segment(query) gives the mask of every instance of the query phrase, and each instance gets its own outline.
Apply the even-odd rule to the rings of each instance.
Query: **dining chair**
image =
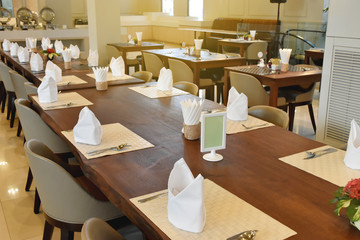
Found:
[[[125,240],[125,238],[118,232],[109,225],[109,224],[102,220],[94,217],[89,219],[85,221],[81,230],[81,240],[100,240],[98,239],[105,240]]]
[[[14,124],[16,110],[14,104],[16,97],[14,89],[14,87],[10,78],[10,74],[9,72],[11,69],[2,62],[0,62],[0,76],[4,84],[8,98],[7,113],[7,120],[11,119],[10,120],[10,127],[12,128]]]
[[[132,76],[139,79],[144,80],[146,82],[150,82],[152,79],[153,74],[151,72],[147,71],[136,71],[138,72],[134,72],[134,73],[130,75]]]
[[[256,42],[249,45],[245,52],[245,56],[247,60],[248,65],[254,63],[256,64],[259,60],[258,53],[261,52],[263,53],[263,58],[266,59],[267,53],[267,49],[268,43],[266,42]]]
[[[86,220],[93,217],[97,217],[107,221],[116,221],[121,217],[125,218],[121,212],[109,201],[99,201],[82,188],[73,176],[53,160],[57,157],[46,145],[35,139],[26,142],[24,146],[26,155],[33,173],[34,178],[42,204],[44,213],[45,221],[43,236],[43,240],[50,240],[55,226],[61,229],[61,239],[74,239],[74,232],[80,232],[83,224]]]
[[[174,87],[190,93],[191,94],[197,96],[198,94],[199,87],[195,84],[190,82],[182,81],[181,81],[174,83],[173,86]]]
[[[38,89],[33,83],[29,82],[25,82],[24,84],[27,95],[37,94],[37,89]]]
[[[289,118],[288,114],[284,111],[280,109],[271,106],[263,105],[259,105],[251,107],[248,110],[248,114],[268,122],[272,123],[285,129],[287,129],[287,128],[289,124]]]
[[[309,114],[314,132],[316,132],[316,125],[313,108],[312,101],[316,86],[316,82],[311,84],[299,85],[279,88],[279,96],[285,97],[289,107],[289,131],[293,130],[295,114],[295,108],[298,106],[302,106],[307,105],[308,107]],[[317,70],[320,68],[314,65],[298,64],[297,67],[303,68],[307,70]]]
[[[250,107],[258,105],[269,105],[269,101],[270,97],[269,93],[266,91],[258,79],[251,75],[242,73],[234,72],[230,71],[229,75],[230,77],[230,85],[234,87],[240,93],[244,93],[248,98],[248,106]],[[277,101],[277,105],[281,108],[286,108],[286,101],[285,97],[278,97]]]
[[[0,102],[1,112],[4,113],[6,103],[7,95],[4,83],[3,82],[1,76],[0,79]]]
[[[143,56],[145,68],[145,70],[150,72],[153,74],[153,78],[158,79],[160,72],[160,71],[164,66],[164,64],[160,58],[156,55],[151,53],[143,52]]]

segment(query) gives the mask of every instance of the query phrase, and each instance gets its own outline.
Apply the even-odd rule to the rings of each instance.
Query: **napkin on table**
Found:
[[[173,90],[172,89],[173,81],[172,72],[170,69],[166,69],[164,66],[160,71],[159,77],[158,79],[157,86],[158,90],[165,91]]]
[[[101,143],[102,135],[102,128],[100,123],[93,112],[87,107],[84,107],[80,112],[78,121],[73,130],[75,142],[80,143],[82,143],[92,145],[98,145]]]
[[[39,102],[41,103],[45,103],[56,102],[58,98],[58,93],[57,84],[55,80],[50,76],[45,76],[42,81],[37,90],[38,94]]]
[[[144,33],[140,32],[136,32],[136,34],[138,42],[141,42],[142,40],[142,34]]]
[[[351,128],[347,145],[347,148],[345,157],[344,161],[346,166],[353,169],[360,169],[360,128],[356,121],[353,119],[351,122]]]
[[[33,52],[34,53],[31,53],[30,63],[31,71],[36,71],[36,72],[44,70],[43,69],[43,61],[42,57],[38,54]]]
[[[88,66],[91,67],[98,66],[99,57],[98,52],[97,50],[92,51],[94,50],[89,49],[89,55],[87,59],[88,63]]]
[[[11,42],[9,40],[5,39],[4,38],[2,45],[3,50],[7,52],[10,51]]]
[[[247,120],[248,116],[248,99],[246,95],[242,93],[240,95],[237,91],[233,86],[229,91],[229,95],[227,109],[227,118],[234,121],[243,121]]]
[[[289,60],[291,55],[292,49],[288,49],[284,48],[285,49],[279,49],[280,55],[281,63],[288,64],[289,62]]]
[[[20,46],[18,49],[17,56],[18,54],[18,58],[20,62],[21,63],[25,63],[29,62],[30,55],[29,52],[28,48],[24,48]]]
[[[194,39],[195,47],[196,50],[201,50],[202,45],[203,41],[203,39]]]
[[[120,77],[125,75],[125,64],[123,59],[122,56],[119,56],[119,57],[115,59],[113,56],[110,62],[109,66],[112,72],[113,77],[114,76],[118,76]]]
[[[71,49],[65,48],[67,49],[63,50],[62,55],[64,62],[71,62]]]
[[[168,182],[168,221],[176,227],[183,230],[191,232],[198,233],[202,231],[205,225],[206,217],[206,213],[204,201],[203,176],[200,174],[195,178],[183,158],[182,158],[176,162],[170,174]]]
[[[204,101],[202,100],[198,101],[197,102],[195,98],[192,102],[191,99],[188,99],[184,101],[181,101],[181,105],[184,121],[185,124],[188,125],[195,125],[199,123],[200,118],[203,105]]]
[[[110,67],[93,67],[92,69],[94,73],[96,82],[103,82],[107,81],[107,77],[108,69]]]
[[[17,53],[19,46],[17,43],[11,43],[10,48],[10,55],[14,57],[17,56]]]
[[[80,51],[78,46],[76,44],[75,46],[71,44],[70,43],[71,54],[73,59],[78,59],[80,55]]]
[[[51,42],[49,38],[47,38],[43,37],[41,41],[41,46],[43,50],[47,50],[48,48],[52,48]]]
[[[25,38],[26,46],[29,50],[30,49],[36,48],[37,43],[37,39],[36,38],[28,37],[29,38]]]
[[[64,48],[63,44],[61,40],[56,40],[54,44],[55,48],[55,52],[60,54],[61,53],[62,53]]]
[[[45,71],[45,75],[50,76],[57,82],[61,82],[62,80],[62,69],[55,64],[51,61],[48,61],[46,65]]]

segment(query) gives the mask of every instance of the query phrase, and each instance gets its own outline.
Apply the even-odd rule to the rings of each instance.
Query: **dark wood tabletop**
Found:
[[[353,239],[360,237],[360,232],[350,225],[346,216],[337,217],[333,212],[335,206],[329,204],[334,192],[338,187],[326,181],[278,160],[281,157],[318,147],[322,144],[297,135],[276,126],[268,127],[226,136],[226,149],[217,151],[225,158],[219,162],[208,162],[203,160],[199,140],[193,141],[186,140],[181,132],[183,122],[180,104],[181,100],[197,97],[186,95],[154,99],[150,99],[129,89],[128,86],[115,86],[102,93],[90,88],[75,91],[95,104],[89,107],[98,118],[101,124],[120,123],[156,146],[151,148],[88,160],[66,140],[79,160],[84,172],[125,215],[133,222],[151,239],[169,239],[166,235],[134,206],[129,199],[138,196],[166,189],[169,175],[174,163],[183,156],[194,175],[201,174],[297,232],[291,239]],[[61,131],[72,129],[76,123],[81,107],[76,107],[60,110],[43,111],[35,105],[43,119],[61,136]],[[206,100],[204,108],[219,108],[218,104]]]

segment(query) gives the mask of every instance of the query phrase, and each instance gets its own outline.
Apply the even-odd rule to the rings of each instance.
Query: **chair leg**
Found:
[[[38,194],[37,188],[35,189],[35,193],[34,208],[34,213],[36,214],[40,213],[39,212],[41,201]]]
[[[3,99],[1,107],[1,112],[4,113],[6,104],[7,94],[5,90],[4,92]]]
[[[289,103],[289,131],[293,131],[294,120],[295,112],[295,106],[296,105]]]
[[[8,99],[7,110],[7,118],[6,116],[7,120],[9,120],[11,112],[11,94],[10,93],[6,94],[8,95]]]
[[[54,226],[52,226],[49,222],[45,220],[45,223],[43,235],[43,240],[51,240],[53,234]]]
[[[309,114],[311,119],[311,120],[314,131],[316,134],[316,125],[314,116],[313,107],[311,103],[309,104],[308,105]]]
[[[33,178],[33,177],[30,167],[29,167],[28,171],[28,175],[26,184],[25,191],[29,191]]]
[[[22,130],[22,126],[20,120],[19,120],[17,134],[18,138],[20,135]]]
[[[11,109],[10,124],[10,128],[13,128],[15,119],[16,110],[14,102],[15,100],[15,96],[13,99],[12,97]]]
[[[61,240],[74,240],[74,233],[75,232],[71,231],[65,229],[61,229]]]

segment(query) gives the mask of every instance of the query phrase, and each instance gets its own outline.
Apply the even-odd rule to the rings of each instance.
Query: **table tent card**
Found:
[[[75,142],[80,143],[82,143],[92,145],[98,145],[101,143],[102,135],[102,128],[100,123],[93,112],[87,107],[84,107],[80,112],[78,121],[77,123],[73,129],[74,137]]]
[[[202,232],[205,225],[206,217],[206,213],[204,201],[204,177],[200,174],[195,178],[183,158],[182,158],[176,162],[170,174],[168,182],[168,221],[176,227],[183,230],[196,233]]]
[[[248,116],[248,99],[246,95],[242,93],[240,95],[237,91],[233,86],[229,91],[229,98],[227,108],[227,118],[234,121],[243,121],[247,120]]]
[[[47,50],[48,48],[52,48],[51,42],[49,38],[47,38],[43,37],[41,41],[41,46],[43,50]]]
[[[45,103],[56,102],[58,99],[58,93],[57,84],[55,80],[53,77],[45,75],[45,76],[42,81],[37,90],[38,94],[39,102],[41,103]]]
[[[125,64],[123,59],[120,55],[119,57],[115,59],[113,56],[112,58],[109,65],[113,76],[118,76],[120,77],[125,75]]]
[[[94,50],[89,49],[89,55],[87,59],[88,63],[88,66],[91,67],[97,67],[98,65],[99,58],[98,51],[96,50],[92,51]]]
[[[158,79],[157,86],[158,90],[164,91],[168,91],[172,90],[173,83],[173,79],[172,72],[170,69],[166,69],[164,66],[160,71],[159,77]]]
[[[27,63],[29,62],[30,54],[28,48],[24,48],[20,46],[18,49],[18,53],[17,51],[19,61],[21,62],[19,63]]]
[[[56,82],[61,82],[62,80],[62,69],[55,64],[51,61],[48,61],[46,65],[45,73],[47,76],[51,76]]]
[[[5,39],[4,38],[2,45],[3,50],[7,52],[10,51],[11,42],[9,40]]]
[[[360,169],[360,128],[356,121],[353,119],[351,122],[351,128],[348,141],[346,153],[344,161],[346,166],[353,169]]]
[[[60,54],[61,53],[62,53],[64,48],[63,44],[61,40],[56,40],[54,44],[55,50],[55,52]]]
[[[38,54],[36,53],[31,53],[30,63],[31,71],[38,72],[43,70],[43,61],[42,57]]]
[[[10,48],[10,55],[13,57],[17,57],[17,53],[19,46],[17,43],[11,43]]]
[[[76,45],[74,45],[70,44],[71,54],[73,59],[78,59],[80,56],[80,51],[78,46]]]

